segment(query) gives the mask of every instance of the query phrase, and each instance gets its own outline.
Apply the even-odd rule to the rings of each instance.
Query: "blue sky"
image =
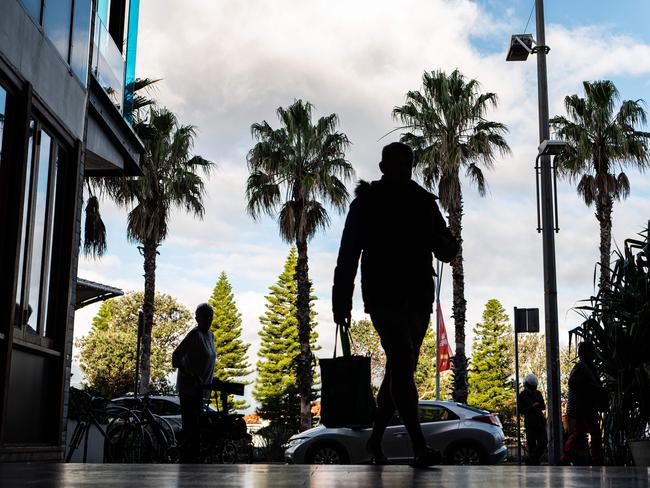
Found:
[[[263,311],[265,293],[280,272],[289,247],[279,239],[276,224],[269,218],[254,223],[244,211],[245,155],[252,145],[249,124],[263,120],[277,125],[274,109],[301,97],[315,104],[318,114],[338,113],[342,129],[354,143],[347,155],[360,178],[375,180],[381,147],[392,139],[378,139],[395,127],[389,113],[409,89],[418,89],[423,70],[458,68],[500,96],[500,106],[490,116],[509,125],[512,155],[499,161],[488,177],[490,188],[487,198],[479,198],[470,186],[465,190],[465,244],[469,338],[488,298],[499,298],[509,312],[514,306],[543,308],[541,241],[535,230],[534,175],[532,168],[537,140],[536,78],[534,58],[525,63],[505,63],[505,51],[510,35],[524,28],[533,0],[406,0],[397,7],[395,2],[299,0],[226,2],[142,0],[138,66],[138,76],[163,78],[157,93],[160,103],[177,112],[182,121],[198,126],[196,152],[219,164],[209,181],[205,220],[198,221],[178,212],[172,220],[170,236],[159,251],[157,290],[175,295],[190,309],[207,299],[221,270],[228,272],[243,316],[245,339],[252,343],[253,363],[258,345],[258,317]],[[650,15],[650,3],[645,0],[618,1],[614,12],[607,0],[546,1],[551,115],[562,112],[562,96],[581,92],[581,80],[613,79],[624,98],[650,98],[650,38],[646,25]],[[592,209],[586,208],[566,181],[559,192],[561,234],[557,235],[559,308],[562,341],[578,319],[570,308],[591,294],[598,235]],[[133,290],[142,288],[142,261],[135,246],[125,240],[125,212],[108,204],[102,206],[109,231],[109,253],[102,261],[82,260],[79,276]],[[330,352],[334,334],[329,307],[331,280],[343,218],[333,213],[331,227],[310,242],[310,266],[318,303],[322,355]],[[631,171],[632,197],[614,208],[614,235],[617,242],[634,233],[647,221],[650,195],[649,177]],[[86,334],[95,307],[77,313],[75,336]],[[441,290],[449,331],[453,338],[453,321],[449,316],[451,291],[448,281]],[[362,305],[356,296],[354,317],[363,317]]]

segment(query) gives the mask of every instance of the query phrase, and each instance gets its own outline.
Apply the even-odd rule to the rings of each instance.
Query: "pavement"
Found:
[[[650,468],[611,467],[485,466],[444,466],[422,470],[416,470],[407,466],[329,465],[192,465],[58,464],[21,463],[17,464],[0,464],[0,488],[22,487],[134,487],[139,488],[158,487],[239,487],[262,488],[308,487],[312,488],[373,487],[431,487],[462,488],[466,487],[497,488],[585,488],[590,487],[625,488],[650,488]]]

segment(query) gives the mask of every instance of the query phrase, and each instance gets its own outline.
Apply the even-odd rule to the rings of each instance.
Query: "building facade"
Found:
[[[130,105],[134,76],[139,0],[0,0],[0,460],[61,460],[65,441],[64,422],[70,378],[74,313],[84,180],[87,176],[140,175],[139,162],[144,148],[130,126]]]

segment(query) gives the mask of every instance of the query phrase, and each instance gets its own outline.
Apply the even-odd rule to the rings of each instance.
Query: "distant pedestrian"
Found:
[[[576,455],[581,447],[586,443],[586,436],[589,435],[592,466],[598,466],[603,464],[602,439],[599,422],[599,408],[605,397],[605,391],[602,386],[598,373],[593,362],[594,356],[594,347],[592,342],[584,341],[577,346],[579,360],[573,368],[570,374],[567,407],[567,414],[569,421],[570,433],[565,443],[564,452],[559,463],[566,465],[576,461]]]
[[[538,390],[538,378],[533,374],[528,374],[524,380],[524,388],[519,394],[518,398],[519,412],[524,418],[524,423],[528,453],[526,464],[533,465],[539,465],[542,456],[547,447],[546,419],[544,412],[546,408],[544,399],[542,395]]]
[[[188,333],[173,353],[172,358],[173,367],[178,368],[177,387],[179,394],[181,409],[183,442],[181,448],[181,463],[198,463],[200,459],[200,421],[204,406],[203,394],[204,386],[211,383],[214,372],[216,357],[213,334],[210,329],[213,317],[213,309],[206,302],[197,307],[195,314],[197,326]]]
[[[429,325],[435,293],[434,281],[433,256],[445,262],[452,261],[459,249],[459,244],[449,231],[436,202],[436,197],[411,179],[414,157],[411,147],[401,143],[392,143],[383,148],[380,169],[383,174],[381,179],[370,183],[360,182],[347,217],[339,251],[332,295],[334,321],[345,328],[350,326],[354,282],[360,259],[362,292],[365,309],[370,315],[387,357],[385,374],[377,398],[378,408],[375,416],[373,430],[366,447],[375,464],[385,464],[387,460],[382,449],[384,433],[396,409],[410,436],[414,454],[413,467],[425,467],[438,463],[441,454],[428,446],[422,432],[418,416],[418,395],[414,378],[421,346]]]

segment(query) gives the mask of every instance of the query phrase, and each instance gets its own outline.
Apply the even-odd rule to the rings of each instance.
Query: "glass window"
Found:
[[[72,0],[46,0],[43,16],[43,25],[44,31],[66,62],[69,60],[70,38],[72,14]]]
[[[57,203],[57,185],[61,187],[58,175],[70,154],[61,147],[53,137],[41,127],[38,121],[30,119],[24,195],[24,206],[19,237],[19,261],[15,302],[16,310],[14,325],[28,334],[50,337],[55,336],[56,328],[48,322],[48,314],[50,290],[50,280],[55,270],[51,269],[53,249],[55,214]]]
[[[32,216],[33,221],[32,234],[32,245],[31,252],[26,322],[31,331],[38,331],[39,308],[41,285],[41,276],[43,263],[44,249],[47,237],[46,221],[47,199],[49,187],[51,138],[46,132],[40,131],[40,145],[38,149],[39,161],[35,167],[37,171],[33,180],[36,185]]]
[[[6,109],[6,91],[0,85],[0,162],[2,155],[2,149],[3,133],[5,117]]]
[[[73,71],[85,87],[87,82],[89,57],[90,33],[91,5],[91,0],[75,0],[74,6],[73,19],[72,42],[70,58],[70,65]]]
[[[40,24],[41,18],[42,4],[42,0],[21,0],[26,10],[34,20],[36,23]]]
[[[54,150],[55,161],[51,168],[49,191],[49,196],[47,207],[47,219],[46,230],[44,240],[44,255],[42,289],[43,298],[42,299],[42,319],[45,324],[45,336],[53,336],[55,331],[54,323],[49,328],[48,313],[51,267],[52,245],[54,217],[54,210],[56,209],[57,181],[57,176],[62,166],[66,160],[66,154],[62,147],[58,146]]]
[[[441,406],[434,405],[422,406],[422,404],[419,408],[419,419],[420,423],[438,422],[439,421],[452,420],[459,419],[457,415],[445,408]]]
[[[25,187],[23,208],[22,227],[20,233],[20,247],[19,256],[18,279],[16,290],[16,311],[14,323],[15,327],[21,327],[26,322],[27,316],[27,307],[22,307],[22,296],[24,269],[24,264],[25,248],[29,223],[30,184],[33,162],[33,152],[35,124],[31,119],[29,129],[28,151],[26,167]]]
[[[97,13],[100,18],[105,25],[109,25],[110,0],[98,0],[97,5]]]

